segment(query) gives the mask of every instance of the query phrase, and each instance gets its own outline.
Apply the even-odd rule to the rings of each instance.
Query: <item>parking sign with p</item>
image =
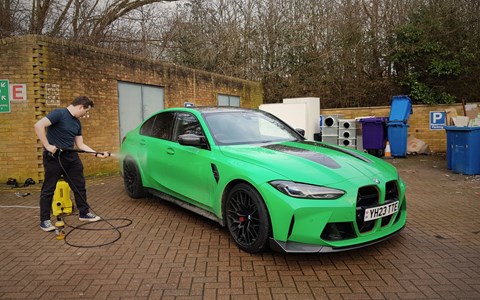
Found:
[[[443,130],[445,125],[446,125],[446,112],[444,111],[431,111],[430,114],[430,130]]]

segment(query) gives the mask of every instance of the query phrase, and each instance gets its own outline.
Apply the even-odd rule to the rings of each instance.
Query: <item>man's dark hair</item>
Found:
[[[93,101],[86,96],[78,96],[80,97],[76,97],[70,104],[74,106],[81,105],[85,108],[88,108],[89,106],[93,108],[94,106],[94,105]]]

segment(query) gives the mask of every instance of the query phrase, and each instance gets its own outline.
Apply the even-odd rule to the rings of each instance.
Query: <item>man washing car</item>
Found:
[[[44,147],[43,155],[44,175],[44,180],[41,191],[40,198],[40,228],[45,231],[53,231],[55,229],[50,220],[53,197],[57,182],[63,174],[74,193],[76,205],[79,211],[79,220],[84,221],[99,221],[101,218],[90,211],[86,195],[85,180],[83,172],[83,165],[78,153],[66,151],[60,154],[59,149],[73,149],[74,147],[89,152],[96,152],[84,143],[82,135],[82,127],[79,119],[88,115],[89,111],[93,108],[94,104],[92,100],[85,96],[79,96],[73,100],[68,107],[53,110],[46,116],[35,123],[34,128],[38,138]],[[99,152],[92,155],[103,158],[110,156],[108,152]]]

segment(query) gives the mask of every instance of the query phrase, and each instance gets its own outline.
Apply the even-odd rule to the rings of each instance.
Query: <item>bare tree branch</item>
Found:
[[[92,30],[91,35],[97,43],[104,34],[106,30],[112,23],[133,10],[146,5],[159,2],[174,2],[179,0],[137,0],[135,1],[123,0],[116,1],[110,6],[107,9],[94,25]]]
[[[68,12],[73,1],[74,0],[68,0],[68,1],[63,10],[61,14],[58,18],[54,25],[53,30],[52,28],[51,34],[55,36],[58,35],[61,29],[63,24],[66,20],[66,16]]]

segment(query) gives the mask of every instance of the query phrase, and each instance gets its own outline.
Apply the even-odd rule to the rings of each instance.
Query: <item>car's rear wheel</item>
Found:
[[[136,164],[133,160],[125,160],[123,168],[124,170],[124,185],[127,192],[130,197],[135,198],[140,198],[145,197],[146,193],[143,187],[140,173]]]
[[[226,201],[226,220],[228,230],[237,245],[242,249],[251,253],[256,253],[268,249],[268,240],[271,231],[270,218],[264,202],[260,195],[254,188],[246,184],[242,183],[235,185],[228,194]]]

